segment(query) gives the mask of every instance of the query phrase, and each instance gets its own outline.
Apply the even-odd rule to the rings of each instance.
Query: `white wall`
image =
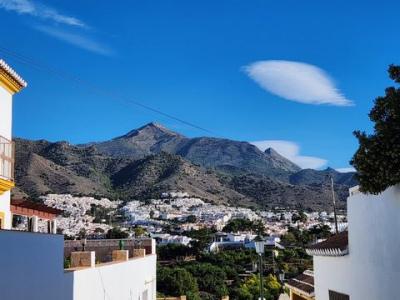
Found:
[[[11,221],[10,202],[10,191],[8,191],[0,195],[0,212],[4,213],[5,215],[4,225],[4,229],[10,229],[12,224],[11,225],[12,219]],[[1,248],[0,246],[0,250],[1,252]]]
[[[0,87],[0,135],[10,140],[12,137],[12,95],[5,89],[1,86]]]
[[[379,299],[400,299],[398,288],[398,283],[400,275],[400,185],[388,189],[379,195],[365,195],[358,192],[348,198],[349,242],[349,255],[342,257],[328,257],[314,256],[314,264],[316,295],[316,300],[328,300],[328,290],[330,289],[350,295],[350,300]]]
[[[58,235],[11,231],[0,231],[0,300],[97,300],[111,299],[122,300],[156,300],[156,254],[130,260],[126,262],[111,263],[99,265],[93,268],[83,268],[78,270],[65,272],[63,264],[64,258],[64,240],[62,235]],[[142,296],[147,289],[147,299]]]
[[[7,90],[0,86],[0,135],[10,140],[11,140],[12,136],[12,96]],[[0,196],[0,212],[5,213],[4,228],[9,230],[11,227],[10,198],[10,193],[6,192]]]
[[[65,276],[63,266],[63,236],[35,233],[8,231],[0,231],[0,299],[9,300],[24,300],[28,299],[35,300],[72,300],[72,276]]]
[[[111,263],[111,264],[93,268],[89,268],[73,272],[74,300],[101,300],[105,299],[148,300],[156,300],[156,255],[147,255],[146,257],[134,259],[127,262],[117,263]],[[143,293],[147,291],[147,298],[143,297]]]

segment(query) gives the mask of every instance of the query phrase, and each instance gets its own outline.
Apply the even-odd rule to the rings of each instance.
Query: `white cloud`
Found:
[[[2,8],[9,11],[13,11],[19,14],[23,14],[28,15],[42,19],[52,20],[57,23],[73,26],[86,27],[85,23],[78,19],[74,17],[64,15],[60,13],[56,10],[52,8],[39,3],[28,0],[0,0],[0,8]]]
[[[32,26],[33,28],[41,32],[78,47],[102,55],[112,55],[113,51],[108,47],[83,34],[77,33],[73,33],[64,29],[60,29],[61,25],[71,28],[73,27],[87,32],[91,30],[84,22],[77,18],[59,13],[56,9],[47,6],[40,3],[29,0],[0,0],[0,9],[15,12],[21,15],[26,15],[34,17],[43,21],[51,21],[60,26],[54,27],[43,25]]]
[[[290,160],[296,164],[300,167],[304,169],[308,168],[313,169],[319,169],[323,167],[327,164],[327,160],[318,157],[306,156],[300,155],[300,149],[299,145],[295,143],[290,141],[280,140],[266,140],[262,141],[250,142],[257,147],[262,151],[264,151],[269,148],[272,148],[280,154],[286,158]]]
[[[348,100],[335,86],[334,82],[325,71],[313,65],[299,62],[279,60],[270,60],[266,61],[258,61],[243,68],[248,76],[266,90],[285,99],[308,104],[325,104],[339,106],[349,106],[354,105],[352,101]]]
[[[34,28],[46,34],[81,48],[89,51],[104,55],[112,55],[113,51],[109,48],[99,43],[92,39],[79,34],[72,33],[50,27],[44,26],[35,26]]]
[[[352,167],[347,167],[343,168],[339,168],[335,169],[337,171],[341,173],[356,172],[356,170]]]

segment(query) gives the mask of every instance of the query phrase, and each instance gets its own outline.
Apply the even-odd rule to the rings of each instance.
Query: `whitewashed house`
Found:
[[[71,267],[64,269],[64,257],[65,245],[63,236],[55,234],[56,230],[54,219],[59,211],[39,204],[20,199],[11,202],[10,191],[14,186],[14,152],[12,138],[12,107],[13,95],[28,85],[23,79],[2,60],[0,60],[0,300],[92,300],[115,299],[156,300],[156,263],[155,244],[154,240],[141,241],[139,247],[132,247],[128,250],[116,250],[116,240],[105,240],[100,242],[109,244],[90,251],[75,251],[71,253]],[[12,230],[12,214],[18,214],[29,218],[29,232]],[[104,263],[96,263],[97,256],[96,249],[101,249],[103,253],[109,249],[112,261]],[[39,232],[37,224],[38,218],[48,220],[48,233]]]
[[[398,284],[400,276],[400,239],[399,235],[400,229],[400,184],[389,188],[378,195],[362,194],[357,187],[350,189],[350,195],[347,202],[348,220],[348,233],[344,232],[318,244],[313,245],[307,250],[308,254],[313,255],[315,288],[315,294],[316,300],[350,300],[400,299]]]

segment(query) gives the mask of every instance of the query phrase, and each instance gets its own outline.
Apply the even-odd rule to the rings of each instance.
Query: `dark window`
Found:
[[[350,300],[350,297],[348,295],[344,294],[329,290],[329,300]]]

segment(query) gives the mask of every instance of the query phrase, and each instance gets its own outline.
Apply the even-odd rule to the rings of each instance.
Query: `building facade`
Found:
[[[14,185],[14,146],[12,140],[12,107],[13,95],[23,89],[27,84],[21,77],[2,60],[0,58],[0,229],[11,229],[10,195],[10,191]]]
[[[315,292],[316,300],[333,300],[400,299],[397,283],[400,273],[400,261],[399,257],[400,241],[398,234],[400,230],[400,184],[389,188],[378,195],[364,194],[358,191],[358,187],[350,189],[350,195],[347,202],[348,210],[348,233],[342,233],[311,247],[306,251],[313,256],[314,266]]]

